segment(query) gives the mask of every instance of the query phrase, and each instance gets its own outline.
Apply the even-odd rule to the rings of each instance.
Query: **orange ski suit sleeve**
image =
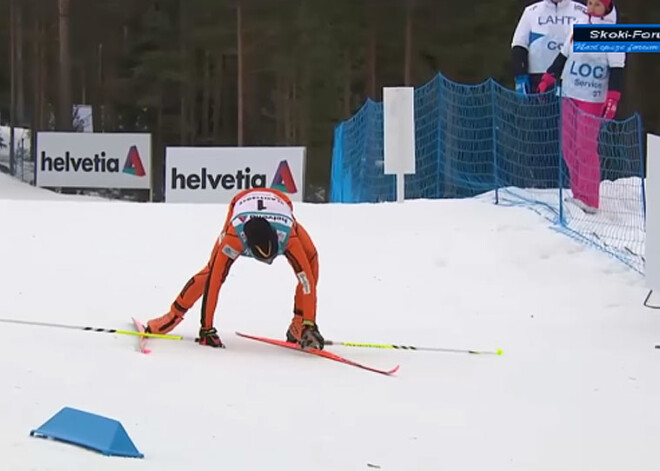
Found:
[[[196,285],[200,286],[202,293],[201,320],[201,326],[206,329],[214,326],[214,316],[218,301],[220,290],[228,275],[231,266],[240,255],[242,250],[242,244],[232,226],[228,231],[218,238],[212,252],[211,256],[207,265],[196,277],[198,279]]]
[[[243,245],[231,222],[236,202],[251,190],[247,189],[240,192],[233,197],[229,204],[222,231],[216,242],[207,266],[200,273],[198,285],[202,288],[200,294],[202,298],[201,315],[201,327],[206,328],[214,327],[214,319],[219,297],[220,290],[226,279],[232,265],[242,252]]]

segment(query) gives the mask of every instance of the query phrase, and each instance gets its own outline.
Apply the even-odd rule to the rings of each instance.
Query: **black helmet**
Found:
[[[277,232],[273,228],[267,220],[262,217],[251,217],[244,225],[243,230],[246,237],[248,246],[254,257],[259,260],[269,262],[274,259],[278,252],[279,245]]]

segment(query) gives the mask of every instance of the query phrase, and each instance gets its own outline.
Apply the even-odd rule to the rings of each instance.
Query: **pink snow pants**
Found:
[[[598,151],[598,139],[601,122],[600,118],[603,107],[602,103],[587,102],[570,98],[562,98],[562,148],[564,159],[568,168],[573,197],[594,208],[599,208],[600,170],[600,159]]]

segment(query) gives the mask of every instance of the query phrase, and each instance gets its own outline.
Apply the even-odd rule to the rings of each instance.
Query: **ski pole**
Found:
[[[336,345],[352,347],[374,348],[402,350],[427,351],[457,353],[463,353],[483,355],[489,354],[494,355],[503,355],[503,351],[499,349],[492,351],[475,350],[465,349],[442,348],[438,347],[427,347],[409,346],[390,344],[377,344],[373,343],[351,342],[325,340],[325,345]]]
[[[95,327],[70,325],[32,321],[27,321],[12,319],[0,319],[0,322],[6,323],[35,326],[59,328],[79,330],[89,331],[93,332],[110,333],[125,335],[166,339],[177,340],[183,340],[182,336],[160,334],[146,333],[136,331]]]

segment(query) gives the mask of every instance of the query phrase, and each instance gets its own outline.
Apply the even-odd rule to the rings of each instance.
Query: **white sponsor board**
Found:
[[[646,193],[646,225],[645,258],[646,262],[645,267],[647,287],[652,290],[660,291],[660,136],[651,134],[647,134],[647,160]]]
[[[414,87],[383,87],[383,115],[384,137],[384,174],[415,174],[415,130],[414,107]]]
[[[166,151],[165,202],[185,203],[227,203],[241,190],[251,188],[276,188],[287,194],[292,201],[303,201],[303,193],[305,162],[305,147],[167,147]]]
[[[405,198],[405,174],[415,174],[415,129],[414,106],[414,87],[383,87],[383,120],[384,142],[384,174],[396,174],[397,190],[397,201],[402,202]]]
[[[36,185],[42,187],[110,188],[133,189],[151,189],[151,134],[114,133],[38,132],[37,137],[37,154]]]

